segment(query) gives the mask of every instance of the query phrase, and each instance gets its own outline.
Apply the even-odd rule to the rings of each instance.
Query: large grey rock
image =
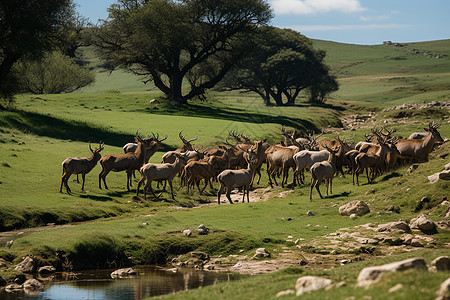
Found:
[[[449,277],[440,285],[440,289],[436,292],[437,296],[438,297],[434,300],[450,300],[450,277]]]
[[[190,253],[192,258],[195,258],[200,260],[205,261],[209,260],[210,258],[209,254],[208,254],[204,252],[198,251],[194,251]]]
[[[449,271],[450,269],[450,258],[447,256],[440,256],[432,261],[431,264],[431,268],[429,268],[433,271]]]
[[[349,215],[355,214],[359,216],[361,216],[370,212],[370,210],[368,206],[365,202],[359,200],[355,200],[341,206],[339,209],[339,213],[342,215],[351,216]]]
[[[381,278],[384,273],[401,271],[414,268],[423,269],[427,270],[426,261],[422,258],[413,258],[378,266],[367,267],[361,270],[358,276],[357,281],[357,286],[363,287],[367,287],[375,283]]]
[[[121,268],[123,269],[114,270],[116,271],[112,272],[110,276],[115,279],[116,278],[124,278],[137,275],[137,273],[134,269],[130,268]]]
[[[31,257],[27,256],[22,262],[17,265],[16,265],[15,269],[24,273],[33,273],[35,268],[35,263],[33,259]]]
[[[410,227],[406,222],[402,221],[394,221],[396,222],[385,223],[387,224],[382,224],[378,225],[377,230],[379,232],[383,232],[385,231],[390,232],[394,231],[395,232],[406,233],[411,231]]]
[[[8,284],[5,288],[5,291],[11,293],[23,290],[23,285],[21,284],[14,283],[9,285]]]
[[[265,258],[270,257],[270,253],[265,249],[267,248],[259,248],[256,250],[256,254],[252,257],[255,258]]]
[[[38,280],[34,279],[29,279],[23,283],[23,288],[25,292],[26,293],[30,295],[36,295],[38,294],[44,289],[43,286]]]
[[[437,233],[437,227],[436,225],[430,218],[423,214],[421,214],[421,215],[417,217],[412,219],[410,222],[410,227],[413,229],[418,229],[425,233],[430,234]]]
[[[304,276],[299,278],[298,277],[296,284],[295,289],[296,287],[296,296],[299,296],[305,293],[310,293],[308,292],[324,289],[329,286],[332,285],[332,281],[329,279],[319,277],[315,276]]]
[[[56,270],[53,266],[43,266],[38,269],[38,273],[41,274],[51,274],[57,271]]]

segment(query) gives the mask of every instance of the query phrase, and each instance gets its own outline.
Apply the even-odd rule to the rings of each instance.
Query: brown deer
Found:
[[[62,193],[63,183],[65,187],[68,194],[71,194],[71,190],[68,185],[68,180],[72,174],[82,174],[82,186],[81,190],[84,191],[85,181],[85,175],[91,171],[94,168],[101,157],[100,153],[104,148],[104,144],[100,143],[98,148],[94,150],[91,147],[90,141],[89,144],[89,148],[92,154],[90,158],[82,158],[78,157],[72,158],[67,158],[63,161],[62,165],[63,169],[63,172],[61,180],[60,192]]]
[[[310,170],[312,179],[311,178],[310,193],[310,201],[312,201],[312,192],[314,185],[318,192],[320,197],[323,198],[322,194],[320,193],[319,186],[323,179],[325,180],[326,190],[326,194],[328,197],[328,187],[329,185],[331,195],[332,193],[332,180],[336,172],[336,168],[335,164],[336,158],[336,154],[340,149],[341,147],[329,148],[325,145],[320,145],[324,148],[329,151],[329,157],[327,161],[316,162],[311,166]]]
[[[117,172],[126,171],[127,175],[127,190],[130,190],[131,183],[134,170],[139,170],[145,162],[146,154],[147,151],[153,154],[159,149],[163,149],[162,141],[166,140],[167,136],[163,139],[159,141],[159,135],[155,136],[152,132],[153,138],[149,139],[145,139],[141,138],[137,130],[135,140],[139,147],[133,152],[122,154],[109,154],[104,156],[99,160],[102,167],[102,170],[99,175],[99,188],[102,189],[102,179],[106,190],[108,189],[105,178],[112,171]]]

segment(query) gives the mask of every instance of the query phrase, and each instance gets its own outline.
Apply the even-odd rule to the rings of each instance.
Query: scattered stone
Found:
[[[413,258],[378,266],[367,267],[361,270],[358,276],[357,281],[357,286],[363,287],[367,287],[375,283],[381,278],[384,273],[391,272],[395,272],[414,268],[423,269],[427,270],[426,261],[422,258]]]
[[[354,213],[349,216],[352,220],[358,219],[356,218],[358,217],[357,214]]]
[[[12,284],[11,284],[5,287],[5,291],[10,293],[17,292],[23,290],[23,285],[21,284],[14,283]]]
[[[441,229],[448,230],[450,230],[450,220],[442,220],[437,222],[436,223],[437,227]],[[450,217],[450,214],[449,216],[445,215],[447,216],[445,217]],[[449,212],[450,211],[446,212],[449,213]]]
[[[0,258],[0,268],[6,267],[7,265],[6,260],[2,258]]]
[[[432,261],[431,264],[431,268],[429,268],[433,271],[449,271],[450,269],[450,258],[447,256],[440,256]]]
[[[40,293],[43,289],[43,285],[38,280],[34,279],[28,279],[28,280],[24,282],[23,287],[24,290],[27,294],[32,295],[36,295]]]
[[[15,269],[24,273],[33,273],[35,268],[35,263],[33,259],[31,257],[27,256],[22,262],[17,265],[16,265]]]
[[[352,214],[356,214],[359,216],[361,216],[370,212],[370,210],[368,206],[365,202],[358,200],[354,200],[344,205],[339,208],[339,212],[341,215],[345,215],[349,216]]]
[[[440,288],[436,293],[438,297],[434,300],[449,300],[450,298],[450,278],[449,276],[440,286]]]
[[[43,266],[45,267],[41,267],[38,269],[38,273],[41,274],[51,274],[55,272],[56,272],[56,271],[55,267],[51,266]]]
[[[194,251],[190,253],[192,258],[194,258],[204,261],[208,261],[210,258],[209,254],[208,254],[204,252],[198,251]]]
[[[160,103],[157,99],[153,99],[148,102],[151,104],[159,104]]]
[[[396,285],[389,289],[388,292],[391,293],[395,292],[402,289],[403,287],[404,286],[400,283]]]
[[[300,266],[303,266],[308,264],[308,262],[306,260],[302,259],[301,259],[299,263]]]
[[[121,268],[123,269],[114,270],[116,271],[112,272],[110,276],[115,279],[118,278],[124,278],[137,275],[137,273],[134,269],[130,268]]]
[[[186,229],[182,231],[183,235],[190,236],[191,236],[192,232],[192,230],[188,229]]]
[[[208,234],[210,230],[208,229],[210,228],[204,227],[206,226],[202,224],[198,226],[197,231],[200,235],[204,235]]]
[[[391,205],[388,209],[388,211],[393,212],[399,214],[400,212],[400,207],[395,205]]]
[[[342,265],[348,264],[351,263],[351,260],[343,259],[345,260],[341,260],[340,263]]]
[[[411,246],[416,247],[424,247],[424,246],[423,242],[419,239],[412,239],[411,242]]]
[[[450,180],[450,163],[449,163],[444,166],[444,170],[440,172],[435,173],[427,177],[430,183],[434,183],[438,181],[439,179],[446,180]]]
[[[312,211],[308,211],[307,214],[309,216],[315,216],[315,215]]]
[[[368,191],[364,194],[366,195],[375,194],[376,191],[373,189],[372,189]]]
[[[214,270],[215,268],[216,267],[212,264],[208,264],[204,266],[204,269],[209,270]]]
[[[295,294],[295,291],[291,289],[289,289],[287,290],[278,292],[275,297],[277,298],[283,296],[291,295]]]
[[[325,289],[327,286],[332,285],[332,281],[329,279],[327,279],[315,276],[305,276],[298,278],[296,284],[295,289],[296,287],[296,296],[299,296],[305,293],[309,293],[309,292],[318,290]]]
[[[385,232],[383,231],[391,232],[393,231],[402,233],[406,233],[411,231],[411,229],[409,225],[406,222],[402,221],[395,221],[397,222],[392,222],[378,225],[377,229],[375,229],[379,232]]]
[[[409,174],[416,170],[419,166],[419,164],[412,164],[407,171],[406,174]]]
[[[422,214],[421,215],[411,220],[410,225],[411,229],[418,229],[427,234],[432,234],[437,233],[437,227],[435,223],[429,218],[426,215]]]
[[[173,268],[166,269],[166,272],[177,273],[178,272],[178,268],[175,267]]]
[[[265,258],[270,257],[270,253],[265,249],[267,248],[259,248],[256,250],[256,254],[252,257],[255,258]]]

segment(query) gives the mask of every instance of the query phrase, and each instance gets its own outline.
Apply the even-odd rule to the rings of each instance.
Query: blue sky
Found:
[[[403,42],[413,42],[446,39],[450,39],[450,0],[324,0],[269,0],[275,15],[271,25],[283,28],[290,28],[300,32],[310,38],[357,44],[380,44],[384,41]],[[116,0],[74,0],[78,5],[77,9],[81,15],[90,18],[92,22],[96,23],[98,19],[107,19],[107,8]]]

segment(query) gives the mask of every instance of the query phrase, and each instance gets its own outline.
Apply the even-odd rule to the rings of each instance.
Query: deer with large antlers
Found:
[[[104,144],[100,143],[98,148],[93,150],[89,141],[89,148],[92,154],[89,158],[82,158],[78,157],[72,158],[67,158],[63,161],[62,165],[63,169],[63,172],[61,180],[60,192],[62,193],[62,189],[63,185],[64,185],[68,194],[72,193],[68,184],[68,180],[72,174],[82,174],[82,186],[81,190],[84,191],[85,181],[85,175],[91,171],[95,167],[97,163],[101,158],[100,152],[104,149]]]
[[[99,175],[99,188],[102,189],[102,180],[106,189],[108,189],[105,178],[112,171],[117,172],[126,171],[127,175],[127,190],[130,190],[130,186],[132,185],[132,175],[135,170],[139,170],[144,165],[147,151],[153,155],[157,150],[163,148],[162,141],[166,140],[167,136],[163,139],[159,140],[159,133],[156,137],[152,132],[153,138],[147,139],[140,138],[139,129],[136,133],[135,140],[139,146],[136,151],[118,155],[110,154],[104,156],[99,160],[102,167],[102,170]]]
[[[399,139],[397,144],[397,148],[400,153],[400,158],[417,160],[420,161],[427,161],[429,153],[433,150],[434,145],[438,143],[443,143],[443,139],[437,129],[439,128],[440,122],[436,124],[432,119],[429,123],[429,127],[424,129],[428,132],[427,136],[421,139]]]

